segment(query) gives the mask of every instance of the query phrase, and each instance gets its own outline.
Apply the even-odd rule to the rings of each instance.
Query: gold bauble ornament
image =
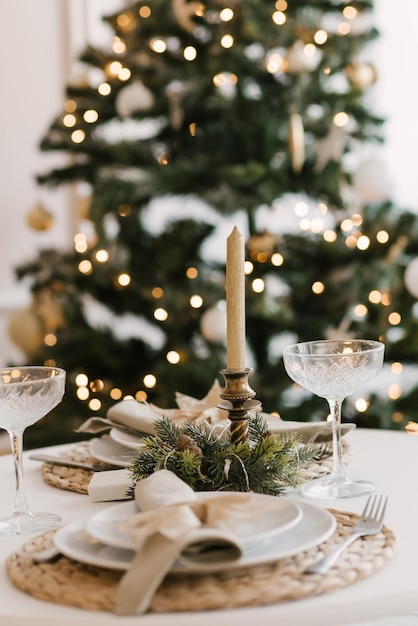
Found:
[[[30,308],[16,311],[9,317],[8,332],[10,337],[13,342],[17,346],[28,356],[34,355],[41,346],[43,342],[45,331],[44,325],[40,317]]]
[[[52,216],[44,206],[43,204],[37,203],[28,213],[26,217],[27,222],[32,229],[39,231],[45,231],[50,229],[53,225],[54,221]]]
[[[366,89],[376,83],[378,76],[377,69],[370,63],[351,63],[344,68],[345,73],[349,81],[356,87],[362,89]]]
[[[60,283],[56,283],[50,288],[45,288],[36,293],[33,302],[33,310],[43,323],[43,325],[47,332],[54,332],[59,328],[65,326],[65,321],[63,307],[63,302],[64,292],[63,287]]]
[[[288,140],[292,169],[297,175],[302,170],[305,158],[305,152],[304,129],[302,117],[296,113],[291,113],[289,121],[289,135]]]

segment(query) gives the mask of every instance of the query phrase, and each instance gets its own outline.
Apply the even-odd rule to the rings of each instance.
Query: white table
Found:
[[[348,435],[353,455],[348,471],[350,477],[371,479],[376,483],[378,492],[389,494],[389,504],[385,524],[395,532],[400,544],[396,556],[381,570],[370,577],[342,590],[304,600],[264,607],[199,613],[152,614],[139,617],[117,617],[107,613],[91,612],[40,601],[14,588],[9,581],[3,566],[0,571],[0,623],[9,626],[71,626],[97,625],[128,626],[132,624],[150,626],[251,626],[258,624],[265,626],[335,626],[387,616],[417,614],[412,620],[418,624],[418,439],[403,432],[358,429]],[[92,503],[86,495],[60,490],[45,484],[41,475],[41,463],[28,459],[25,452],[25,484],[31,509],[55,512],[62,516],[64,524],[87,516],[109,505],[105,503]],[[14,481],[11,455],[0,457],[0,515],[8,513],[14,501]],[[308,500],[323,506],[360,513],[364,505],[365,497],[350,499],[319,501]],[[7,556],[28,540],[28,536],[0,537],[0,551],[2,564]],[[304,500],[298,494],[295,499]]]

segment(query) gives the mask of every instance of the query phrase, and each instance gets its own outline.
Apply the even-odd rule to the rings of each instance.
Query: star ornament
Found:
[[[314,170],[317,173],[321,172],[330,160],[331,161],[340,162],[344,151],[348,136],[348,134],[346,130],[333,124],[327,135],[316,143],[316,149],[318,157]]]

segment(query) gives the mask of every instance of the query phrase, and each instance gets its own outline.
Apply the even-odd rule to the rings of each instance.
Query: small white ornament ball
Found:
[[[418,299],[418,257],[414,258],[406,268],[404,275],[404,279],[405,285],[411,295]]]
[[[226,343],[226,305],[224,301],[222,301],[205,311],[202,316],[200,325],[202,334],[207,340],[217,343]]]
[[[386,200],[392,195],[392,183],[389,171],[387,166],[383,160],[377,157],[372,157],[363,161],[353,175],[353,188],[363,201],[368,202],[381,202]]]
[[[115,107],[119,116],[123,118],[127,118],[137,111],[147,111],[153,107],[155,100],[151,91],[140,81],[136,81],[121,89],[116,98]]]

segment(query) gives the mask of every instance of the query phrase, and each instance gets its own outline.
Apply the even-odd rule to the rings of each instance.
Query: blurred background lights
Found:
[[[152,374],[148,374],[144,376],[143,381],[145,387],[150,388],[154,388],[156,385],[157,381],[156,377]]]
[[[177,351],[171,350],[173,351],[169,351],[166,356],[167,361],[172,364],[176,364],[180,362],[180,355]]]
[[[335,231],[331,230],[327,230],[323,233],[323,237],[326,242],[331,243],[335,242],[337,238],[337,234]]]
[[[109,253],[108,251],[104,249],[101,249],[96,251],[95,256],[96,260],[101,263],[107,262],[109,259]]]
[[[186,271],[186,277],[192,280],[197,278],[199,273],[197,268],[193,267],[189,267]]]
[[[272,19],[275,24],[279,25],[283,25],[286,21],[286,14],[280,11],[275,11],[272,16]]]
[[[161,321],[162,322],[167,320],[168,318],[168,312],[163,308],[156,308],[154,312],[154,317],[157,321]]]
[[[259,278],[257,278],[253,280],[252,284],[252,288],[255,293],[261,293],[263,292],[265,288],[265,284],[263,279]]]
[[[363,235],[359,237],[357,241],[357,248],[360,250],[367,250],[370,245],[370,238],[365,235]]]
[[[160,287],[154,287],[151,292],[152,296],[156,299],[159,299],[163,297],[164,293],[163,289]]]
[[[254,270],[254,266],[252,262],[247,260],[244,263],[244,271],[245,275],[250,275]]]
[[[347,22],[343,22],[339,24],[337,32],[338,32],[338,35],[344,36],[349,34],[351,30],[350,24]]]
[[[195,47],[193,46],[187,46],[184,50],[183,55],[186,61],[192,61],[196,59],[197,55],[197,51]]]
[[[79,144],[83,142],[86,136],[86,133],[81,129],[76,129],[71,135],[71,139],[75,144]]]
[[[389,386],[388,391],[388,396],[391,400],[395,400],[399,398],[402,394],[402,389],[400,385],[398,384],[393,384]]]
[[[397,375],[401,374],[403,370],[403,366],[402,363],[398,362],[394,362],[391,366],[391,372],[396,375]]]
[[[100,95],[105,96],[109,95],[111,92],[111,87],[108,83],[104,82],[106,83],[102,83],[98,86],[97,90]]]
[[[333,120],[334,124],[338,127],[342,127],[346,126],[349,120],[349,117],[347,113],[342,111],[335,114]]]
[[[380,303],[382,299],[382,295],[380,291],[378,290],[372,290],[369,294],[369,301],[374,304],[378,304]]]
[[[131,281],[131,279],[130,275],[124,272],[117,276],[117,282],[120,286],[125,287],[129,285]]]
[[[401,322],[401,315],[397,312],[393,312],[388,316],[388,320],[391,325],[399,325]]]
[[[96,379],[92,381],[91,381],[89,385],[90,389],[95,393],[97,393],[103,390],[104,388],[104,382],[100,379]]]
[[[161,39],[152,39],[149,45],[150,45],[151,50],[155,52],[160,54],[165,52],[167,48],[167,45],[165,41]]]
[[[74,114],[66,114],[63,119],[63,123],[65,127],[70,128],[75,126],[76,122],[76,118]]]
[[[90,393],[87,387],[78,387],[76,394],[79,400],[86,401],[89,397]]]
[[[284,258],[283,257],[280,253],[276,252],[271,256],[271,264],[277,267],[281,266],[284,262]]]
[[[97,121],[99,116],[97,111],[93,109],[90,109],[85,111],[83,115],[83,119],[88,123],[93,123]]]
[[[234,39],[232,35],[230,34],[226,34],[222,36],[220,43],[222,47],[227,49],[231,48],[234,44]]]
[[[232,9],[228,8],[225,8],[221,10],[219,15],[221,20],[224,22],[227,22],[232,20],[234,16],[234,13]]]
[[[139,8],[138,12],[141,18],[145,18],[145,19],[151,16],[151,9],[149,6],[145,5]]]
[[[78,269],[82,274],[87,275],[91,274],[93,270],[93,268],[92,264],[89,260],[85,259],[80,262],[78,266]]]
[[[313,283],[312,288],[313,293],[318,294],[319,294],[323,293],[325,289],[325,285],[320,281],[317,281]]]
[[[379,243],[384,244],[388,242],[389,240],[389,235],[387,231],[381,230],[376,235],[376,239],[378,242]]]
[[[88,247],[87,240],[86,236],[82,233],[79,233],[74,236],[74,247],[76,251],[80,253],[84,253],[87,249]]]
[[[203,299],[200,295],[196,294],[193,294],[190,299],[190,303],[191,307],[197,309],[202,307],[203,303]]]
[[[88,378],[86,374],[81,373],[76,376],[75,381],[76,386],[80,387],[83,386],[87,386],[88,384]]]
[[[358,398],[355,402],[355,407],[358,412],[362,413],[366,412],[369,406],[369,402],[364,398]]]
[[[110,394],[111,399],[116,401],[120,400],[122,396],[122,392],[121,389],[117,388],[112,388],[110,391],[109,396]]]
[[[357,304],[354,308],[354,313],[357,318],[363,318],[367,316],[368,311],[367,307],[363,304]]]
[[[92,398],[88,404],[90,410],[95,411],[101,410],[100,409],[102,405],[101,402],[98,398]]]
[[[57,339],[56,335],[52,333],[49,333],[45,335],[44,339],[44,343],[48,346],[53,346],[57,344]]]
[[[316,44],[320,45],[324,44],[327,40],[328,39],[328,35],[326,31],[321,29],[314,34],[314,40]]]
[[[358,13],[358,9],[350,5],[347,6],[343,8],[343,16],[347,19],[353,19],[357,17]]]

